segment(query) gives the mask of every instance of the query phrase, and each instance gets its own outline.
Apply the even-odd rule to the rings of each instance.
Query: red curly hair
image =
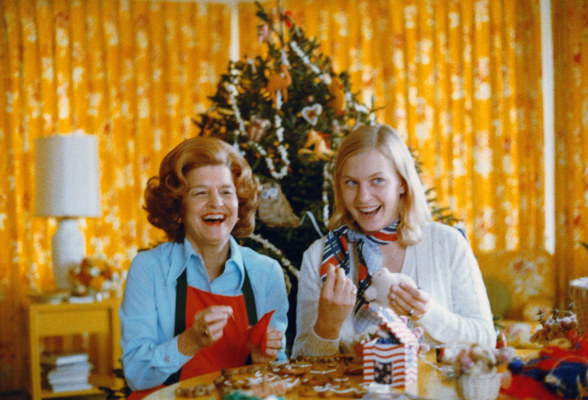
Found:
[[[238,220],[232,232],[233,236],[240,238],[246,237],[253,233],[255,226],[255,216],[260,188],[258,180],[253,174],[251,168],[247,162],[235,148],[220,139],[211,137],[196,137],[183,141],[165,156],[161,163],[158,176],[154,176],[149,179],[144,193],[145,204],[143,208],[148,212],[147,220],[153,225],[165,231],[169,240],[181,243],[185,237],[185,229],[182,218],[183,214],[183,196],[188,190],[186,175],[190,171],[200,167],[214,165],[223,165],[228,167],[231,172],[236,189],[238,201]]]

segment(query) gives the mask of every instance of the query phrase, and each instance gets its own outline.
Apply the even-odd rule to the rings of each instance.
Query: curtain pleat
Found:
[[[556,224],[556,255],[558,287],[558,298],[561,304],[567,304],[568,282],[575,278],[588,276],[588,248],[582,247],[581,242],[588,243],[588,2],[579,0],[552,2],[553,39],[554,51],[555,118],[555,192]]]

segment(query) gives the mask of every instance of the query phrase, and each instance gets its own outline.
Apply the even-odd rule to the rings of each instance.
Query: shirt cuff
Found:
[[[434,300],[430,298],[428,309],[419,319],[415,321],[415,324],[421,326],[427,333],[433,332],[439,329],[439,327],[444,326],[446,321],[445,322],[444,309]]]
[[[174,372],[183,367],[185,363],[189,361],[193,356],[186,355],[182,354],[179,350],[178,343],[178,336],[175,336],[169,343],[168,341],[169,347],[168,351],[165,351],[163,358],[163,362],[165,363],[165,367],[171,368]]]
[[[304,355],[312,357],[317,356],[326,356],[335,354],[339,352],[339,346],[340,338],[332,339],[325,339],[317,335],[313,328],[311,328],[304,347]]]

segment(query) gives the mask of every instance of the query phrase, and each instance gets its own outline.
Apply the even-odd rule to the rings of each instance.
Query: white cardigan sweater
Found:
[[[431,299],[428,311],[415,324],[424,328],[426,341],[433,347],[440,344],[467,343],[479,343],[494,346],[496,342],[496,334],[493,326],[492,315],[486,291],[478,264],[468,242],[456,229],[437,222],[431,222],[424,229],[423,240],[417,244],[407,247],[401,272],[411,277],[421,289],[429,294]],[[343,325],[338,339],[329,340],[319,337],[314,331],[322,282],[319,275],[325,238],[317,240],[305,251],[300,272],[297,303],[297,334],[293,345],[292,356],[321,356],[350,351],[350,346],[358,334],[355,329],[352,315],[348,316]],[[357,283],[357,255],[354,249],[349,276]]]

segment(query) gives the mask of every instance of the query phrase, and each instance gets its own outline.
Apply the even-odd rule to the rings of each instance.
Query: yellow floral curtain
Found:
[[[568,288],[567,284],[570,280],[588,275],[588,248],[583,248],[580,242],[588,243],[588,1],[584,0],[552,1],[553,40],[554,51],[555,119],[554,117],[556,150],[555,181],[556,232],[556,260],[558,275],[558,298],[563,301],[566,297]]]
[[[50,239],[56,227],[54,219],[34,218],[33,147],[36,137],[82,130],[99,137],[103,217],[83,220],[89,254],[103,254],[125,269],[136,251],[161,239],[161,233],[149,226],[141,209],[145,179],[154,174],[163,155],[183,138],[197,134],[190,119],[207,108],[220,74],[226,72],[230,43],[230,8],[225,2],[133,0],[7,0],[0,3],[0,173],[0,286],[0,391],[23,389],[26,375],[26,337],[21,306],[30,288],[52,288]],[[318,38],[323,52],[332,58],[336,72],[350,71],[354,90],[363,92],[365,102],[384,107],[377,120],[393,125],[403,134],[422,162],[425,185],[436,188],[440,204],[446,205],[464,221],[475,252],[541,250],[544,240],[544,183],[539,0],[492,1],[488,0],[324,0],[282,0],[282,5],[308,34]],[[586,84],[588,77],[587,0],[566,0],[553,3],[556,110],[556,256],[559,298],[563,297],[568,279],[588,274],[587,254],[577,242],[588,239],[585,214],[588,202]],[[250,2],[239,4],[240,55],[254,56],[262,51],[256,41],[256,6]],[[277,6],[277,1],[264,1],[267,10]]]
[[[317,37],[321,52],[333,59],[335,72],[349,71],[354,91],[362,91],[365,103],[385,108],[378,112],[378,120],[396,127],[415,151],[423,165],[423,179],[427,187],[435,188],[439,202],[449,207],[465,224],[474,249],[481,252],[503,249],[509,250],[542,248],[544,241],[543,137],[541,77],[541,20],[538,0],[497,1],[483,0],[472,1],[362,0],[292,1],[282,0],[281,5],[304,30],[309,37]],[[254,55],[263,50],[254,39],[256,26],[255,5],[247,3],[240,7],[241,54]],[[276,1],[265,1],[266,11],[277,7]]]
[[[30,289],[48,290],[53,287],[50,242],[56,227],[55,219],[36,218],[32,208],[34,193],[34,139],[55,134],[69,134],[77,129],[98,136],[101,167],[102,217],[80,221],[87,239],[87,253],[91,255],[103,254],[122,268],[127,268],[137,249],[151,244],[162,237],[160,232],[149,226],[142,210],[142,192],[147,178],[156,174],[162,156],[183,139],[198,133],[190,119],[210,105],[207,96],[213,93],[219,75],[226,71],[230,44],[230,10],[224,5],[196,2],[109,0],[72,1],[68,0],[11,0],[0,2],[0,132],[0,165],[3,178],[0,182],[0,345],[0,390],[24,389],[26,351],[23,318],[20,307]]]

